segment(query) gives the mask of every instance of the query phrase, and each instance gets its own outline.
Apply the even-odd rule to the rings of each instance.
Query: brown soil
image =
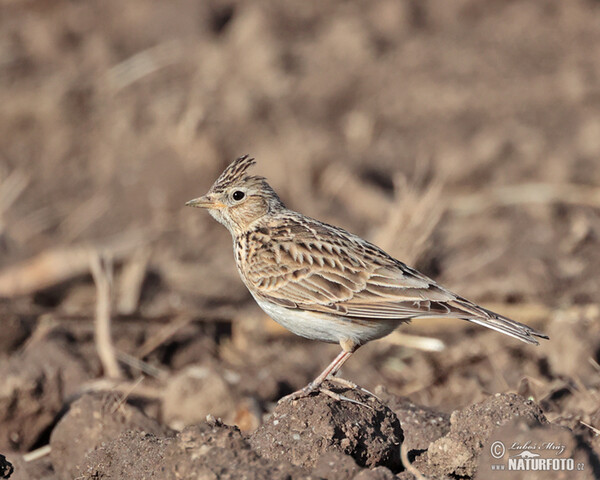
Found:
[[[14,468],[12,464],[5,459],[7,458],[3,455],[0,455],[0,478],[10,478],[10,477],[14,472]]]
[[[26,480],[88,478],[298,478],[413,479],[415,469],[430,478],[600,478],[600,3],[590,0],[445,1],[381,0],[355,2],[229,1],[11,1],[0,2],[0,332],[0,476]],[[288,206],[361,235],[466,297],[546,332],[552,338],[537,348],[456,320],[420,320],[402,327],[399,333],[443,340],[443,351],[415,349],[413,338],[395,334],[360,348],[341,374],[379,397],[331,385],[331,389],[364,405],[317,395],[277,406],[278,398],[305,385],[337,354],[340,347],[305,341],[285,332],[261,313],[237,276],[228,233],[204,212],[183,208],[184,202],[204,192],[228,162],[244,152],[257,157],[256,173],[265,175]],[[572,458],[581,471],[536,472],[493,471],[517,451],[493,458],[494,442],[563,445],[559,458]],[[90,269],[96,254],[112,273],[111,332],[121,375],[114,379],[98,354],[94,328],[98,291]],[[401,445],[413,467],[400,461]]]
[[[259,454],[265,458],[273,460],[287,460],[298,466],[311,467],[317,464],[325,452],[338,452],[351,456],[360,466],[367,467],[385,466],[395,471],[400,470],[400,446],[404,437],[398,419],[388,407],[373,401],[375,399],[359,391],[341,391],[326,383],[326,388],[349,399],[341,401],[335,398],[310,397],[291,402],[284,402],[276,407],[274,411],[250,437],[250,443]]]

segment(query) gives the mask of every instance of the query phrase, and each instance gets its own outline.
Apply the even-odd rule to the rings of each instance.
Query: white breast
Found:
[[[333,343],[338,343],[342,341],[352,340],[356,345],[361,345],[367,342],[384,336],[392,332],[400,322],[395,320],[368,320],[358,323],[340,316],[335,316],[322,313],[304,311],[297,309],[291,309],[254,297],[259,306],[274,320],[288,330],[297,335],[310,339]]]

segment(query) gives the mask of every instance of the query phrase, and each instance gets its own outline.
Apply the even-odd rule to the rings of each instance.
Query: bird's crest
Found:
[[[223,172],[216,181],[211,189],[214,192],[221,192],[225,190],[234,183],[243,179],[248,169],[256,163],[254,158],[253,158],[248,155],[243,155],[231,163]]]

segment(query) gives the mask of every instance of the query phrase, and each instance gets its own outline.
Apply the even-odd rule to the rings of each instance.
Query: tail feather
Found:
[[[461,318],[468,321],[497,331],[510,336],[527,343],[540,345],[536,337],[549,340],[548,336],[522,323],[518,322],[476,305],[462,298],[458,298],[454,303],[456,307],[462,311],[460,317]]]

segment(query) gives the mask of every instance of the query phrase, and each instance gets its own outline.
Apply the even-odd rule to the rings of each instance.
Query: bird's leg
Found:
[[[314,391],[318,390],[326,378],[330,375],[335,375],[352,354],[355,349],[349,350],[344,349],[323,371],[322,373],[311,382],[303,388],[286,396],[281,398],[278,403],[281,403],[287,400],[292,401],[307,396]]]
[[[352,390],[359,390],[368,395],[373,397],[379,401],[381,401],[378,397],[371,392],[355,384],[355,383],[345,379],[339,378],[335,376],[338,372],[342,365],[338,365],[329,373],[329,380],[332,382]],[[346,340],[339,343],[344,351],[349,351],[353,352],[357,350],[359,346],[350,340]]]

